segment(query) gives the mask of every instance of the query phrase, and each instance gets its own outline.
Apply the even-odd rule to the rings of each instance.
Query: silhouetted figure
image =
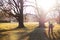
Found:
[[[51,40],[51,34],[54,40],[53,30],[54,24],[53,26],[52,22],[49,21],[49,26],[48,33],[50,40]]]
[[[49,22],[49,33],[50,31],[52,35],[53,33],[53,29],[54,25],[53,24]]]

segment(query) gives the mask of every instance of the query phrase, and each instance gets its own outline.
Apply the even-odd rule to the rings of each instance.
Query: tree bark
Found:
[[[18,16],[18,20],[19,24],[18,28],[25,28],[23,22],[23,0],[20,0],[21,7],[20,12],[20,14]]]
[[[18,19],[18,24],[19,22],[18,28],[25,28],[23,22],[23,20],[20,16]]]
[[[39,27],[41,28],[45,28],[45,26],[44,22],[40,21],[39,22]]]

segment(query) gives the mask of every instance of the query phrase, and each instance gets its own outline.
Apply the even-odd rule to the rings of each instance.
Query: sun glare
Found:
[[[57,0],[37,0],[38,7],[41,7],[44,11],[48,11],[49,9],[55,5],[56,1]]]

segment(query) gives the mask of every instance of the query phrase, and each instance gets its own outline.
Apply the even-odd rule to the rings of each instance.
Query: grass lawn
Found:
[[[17,27],[18,27],[18,23],[17,22],[15,23],[0,23],[0,30],[5,29],[6,30],[13,29]],[[33,29],[37,27],[38,25],[39,27],[39,23],[37,22],[24,22],[24,26],[29,29]],[[58,24],[54,24],[54,29],[60,29],[60,25]],[[48,23],[45,24],[48,29]]]
[[[18,23],[0,23],[0,30],[9,30],[17,27],[18,25]]]
[[[18,27],[18,23],[17,22],[15,23],[0,23],[0,29],[6,29],[7,30],[12,29]],[[39,27],[39,23],[37,22],[25,22],[24,25],[26,27],[29,29],[33,29],[37,27],[38,25]],[[54,24],[54,29],[59,29],[60,29],[59,26],[60,28],[60,25],[58,24]],[[48,23],[44,24],[47,26],[45,27],[48,27]]]
[[[13,29],[17,27],[18,27],[18,23],[17,22],[15,23],[0,23],[0,30],[8,30]],[[38,22],[25,22],[24,25],[26,27],[29,29],[30,29],[34,28],[38,26]]]
[[[21,29],[11,31],[3,32],[1,33],[3,34],[7,34],[11,36],[9,36],[11,40],[15,40],[19,38],[19,37],[22,38],[19,40],[23,40],[22,39],[25,40],[44,40],[43,37],[45,38],[42,30],[38,28],[39,29],[34,29],[40,24],[37,22],[26,22],[24,23],[25,27],[29,30]],[[15,28],[18,26],[18,23],[0,23],[0,29],[2,30],[3,29],[7,30]],[[59,40],[60,38],[60,25],[58,24],[54,24],[54,30],[53,28],[54,36],[56,39],[57,40]],[[46,25],[46,28],[44,29],[47,36],[48,38],[48,24],[44,24]],[[5,38],[6,39],[4,36],[3,40]],[[42,36],[42,37],[41,38],[41,36]],[[52,37],[52,36],[51,35],[51,37]]]

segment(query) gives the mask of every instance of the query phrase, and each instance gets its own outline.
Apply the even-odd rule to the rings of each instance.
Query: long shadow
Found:
[[[60,30],[57,31],[58,34],[55,35],[59,35],[57,37],[57,40],[60,40]]]
[[[44,29],[46,28],[35,28],[35,30],[30,33],[29,38],[28,40],[48,40],[48,38],[46,34]]]
[[[58,32],[54,32],[55,39],[53,40],[60,40],[60,30],[56,31]]]
[[[55,38],[56,40],[60,40],[60,36],[57,36],[60,35],[60,33],[58,32],[53,34],[55,35]],[[58,33],[59,34],[57,34],[57,33]]]
[[[27,30],[29,29],[23,29],[26,31],[22,32],[20,32],[17,28],[18,32],[14,32],[13,30],[10,30],[10,32],[6,32],[6,34],[4,34],[0,33],[0,40],[21,40],[25,39],[28,35]],[[15,31],[16,31],[16,30],[15,29]],[[4,30],[4,32],[5,32],[5,31]],[[13,31],[13,32],[12,33],[12,31]]]

